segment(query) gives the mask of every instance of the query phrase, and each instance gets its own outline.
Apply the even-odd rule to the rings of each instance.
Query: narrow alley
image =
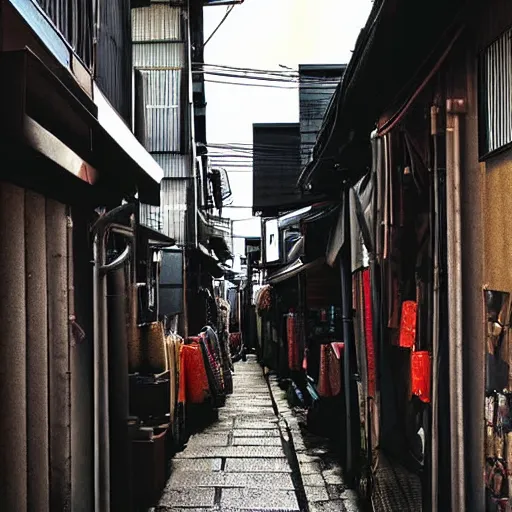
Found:
[[[85,0],[0,0],[0,156],[0,512],[512,512],[512,246],[507,212],[512,212],[512,0]]]
[[[172,470],[157,512],[184,510],[190,511],[192,507],[202,510],[300,511],[297,491],[290,465],[284,451],[279,422],[274,410],[269,390],[260,367],[251,355],[247,361],[235,364],[234,383],[234,393],[227,400],[226,406],[219,411],[218,421],[192,437],[184,450],[172,459]]]

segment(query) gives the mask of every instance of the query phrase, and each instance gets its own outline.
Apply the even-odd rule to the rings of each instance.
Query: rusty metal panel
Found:
[[[178,245],[186,242],[186,237],[187,231],[186,227],[187,223],[187,200],[189,184],[189,179],[166,179],[164,178],[161,183],[161,198],[163,222],[163,233],[175,239]]]
[[[141,98],[146,110],[146,149],[151,152],[178,152],[181,147],[181,111],[180,107],[181,85],[181,70],[151,70],[140,72],[144,77],[144,90]]]
[[[166,41],[183,40],[182,27],[182,8],[178,7],[172,7],[167,4],[153,4],[149,7],[145,7],[132,9],[132,39],[134,42],[139,41],[149,41],[153,40]]]
[[[152,156],[164,171],[164,178],[185,178],[191,176],[191,160],[189,155],[166,153],[161,153],[159,154],[153,154]]]

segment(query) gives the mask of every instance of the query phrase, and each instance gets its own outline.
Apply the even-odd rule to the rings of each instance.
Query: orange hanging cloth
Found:
[[[198,343],[194,342],[182,346],[182,350],[184,355],[185,377],[185,398],[188,403],[197,404],[203,403],[208,397],[210,392],[206,370],[201,349]]]

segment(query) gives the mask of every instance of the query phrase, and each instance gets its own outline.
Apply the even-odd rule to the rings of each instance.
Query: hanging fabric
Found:
[[[363,285],[364,307],[365,332],[368,375],[368,393],[369,397],[376,398],[376,364],[375,349],[373,331],[373,309],[371,291],[370,270],[368,269],[363,272]]]
[[[318,387],[318,393],[321,397],[328,398],[339,396],[342,391],[342,381],[341,356],[343,349],[343,343],[329,343],[320,345],[320,367]]]
[[[287,318],[287,330],[288,352],[288,366],[291,371],[300,371],[301,367],[300,355],[299,350],[299,346],[297,322],[297,315],[293,309],[290,309]]]
[[[207,400],[210,394],[210,387],[208,381],[206,369],[200,347],[197,341],[189,339],[187,344],[183,345],[182,352],[184,356],[182,362],[185,364],[183,368],[185,389],[184,402],[192,404],[202,404]]]
[[[417,307],[417,303],[414,301],[404,301],[402,305],[402,312],[400,325],[399,342],[399,346],[402,348],[413,348],[416,338],[416,327]]]

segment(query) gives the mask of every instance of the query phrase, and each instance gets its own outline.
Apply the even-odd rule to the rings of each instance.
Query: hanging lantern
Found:
[[[418,397],[422,401],[429,404],[431,400],[431,358],[428,351],[416,351],[411,354],[411,377],[412,393]]]
[[[417,302],[413,301],[404,301],[402,305],[402,312],[400,329],[399,340],[399,346],[403,348],[411,348],[414,346],[416,335]]]

